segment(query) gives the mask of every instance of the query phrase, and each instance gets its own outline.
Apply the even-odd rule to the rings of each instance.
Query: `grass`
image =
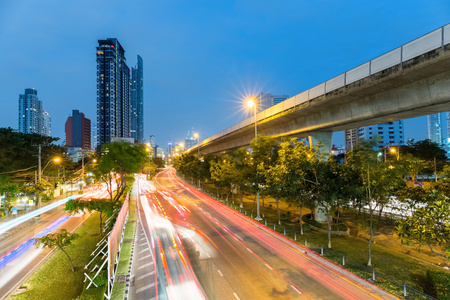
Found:
[[[132,244],[132,242],[123,242],[118,265],[116,272],[116,276],[119,275],[126,275],[128,272],[130,260]]]
[[[76,239],[71,246],[67,247],[66,250],[72,259],[75,267],[75,272],[71,272],[69,263],[66,255],[61,251],[57,251],[22,285],[28,288],[28,291],[17,295],[11,296],[10,299],[14,300],[41,299],[56,300],[73,299],[80,295],[83,289],[84,283],[84,267],[91,259],[90,254],[95,248],[98,241],[102,238],[98,233],[98,217],[97,213],[93,213],[76,232],[80,235],[80,238]]]
[[[132,239],[134,238],[134,234],[136,226],[136,223],[134,222],[127,222],[124,235],[124,239]]]
[[[113,289],[111,297],[111,300],[123,300],[125,296],[125,293],[126,283],[115,283]]]
[[[438,271],[446,271],[436,265],[439,261],[443,266],[449,262],[423,251],[419,254],[414,247],[404,245],[393,235],[385,235],[378,233],[372,245],[372,264],[376,272],[376,284],[382,288],[402,296],[403,282],[421,291],[428,290],[427,270]],[[276,226],[276,231],[282,235],[286,229],[286,236],[291,239],[297,238],[297,243],[304,245],[306,238],[308,247],[320,253],[320,247],[324,245],[324,257],[342,266],[342,256],[345,256],[347,269],[365,279],[372,278],[372,268],[367,267],[368,257],[368,239],[352,236],[343,236],[332,235],[332,249],[327,248],[328,241],[326,233],[320,233],[312,231],[300,235],[299,224],[289,220],[298,219],[299,209],[295,207],[291,207],[283,201],[279,202],[281,215],[291,211],[291,217],[284,221],[279,226],[275,199],[265,198],[265,207],[260,208],[267,221],[267,226],[272,229]],[[256,211],[255,196],[244,197],[242,214],[255,217]],[[229,206],[239,211],[239,200],[236,196],[233,203],[231,196],[228,202]],[[309,209],[303,209],[303,214],[309,213]],[[211,189],[211,194],[215,196],[215,190]],[[262,206],[262,199],[259,200]]]

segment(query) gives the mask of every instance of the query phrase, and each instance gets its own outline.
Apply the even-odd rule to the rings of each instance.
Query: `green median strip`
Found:
[[[75,232],[81,236],[75,240],[72,244],[65,249],[72,259],[75,267],[75,272],[71,272],[70,265],[67,257],[63,252],[58,250],[21,286],[28,291],[9,297],[13,300],[44,299],[50,300],[54,299],[56,300],[73,299],[80,295],[83,289],[84,283],[84,267],[91,259],[90,254],[96,248],[96,244],[103,238],[98,233],[98,217],[97,213],[93,213]]]

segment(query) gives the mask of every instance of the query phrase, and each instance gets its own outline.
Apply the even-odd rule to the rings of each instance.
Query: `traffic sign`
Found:
[[[17,209],[18,208],[14,207],[12,209],[12,215],[17,215]]]

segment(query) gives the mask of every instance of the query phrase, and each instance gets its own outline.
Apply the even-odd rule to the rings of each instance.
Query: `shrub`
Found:
[[[303,229],[304,232],[308,232],[311,231],[311,228],[309,224],[307,223],[305,223],[302,225]]]
[[[450,274],[444,272],[432,271],[428,270],[427,272],[427,276],[432,285],[433,288],[436,293],[436,295],[437,299],[442,300],[450,300]]]

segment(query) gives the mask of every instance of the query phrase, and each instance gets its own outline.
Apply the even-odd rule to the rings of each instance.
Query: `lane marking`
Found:
[[[302,294],[302,292],[296,288],[296,287],[291,284],[290,286],[294,289],[297,293]]]
[[[147,277],[151,276],[155,274],[155,271],[151,271],[153,272],[147,273],[145,274],[137,277],[137,280],[140,280]]]
[[[236,293],[233,293],[234,297],[238,300],[240,300],[240,299]]]
[[[137,254],[141,254],[147,251],[149,251],[149,248],[148,247],[144,249]]]
[[[218,273],[223,277],[224,276],[220,270],[218,268]]]
[[[152,262],[150,263],[148,263],[143,265],[137,268],[139,269],[137,270],[142,269],[146,267],[152,266],[154,263]]]
[[[144,256],[143,256],[137,259],[140,260],[138,261],[143,260],[147,258],[151,257],[151,255],[149,254]]]
[[[136,293],[139,293],[155,286],[155,283],[151,283],[153,284],[150,284],[136,290]]]

